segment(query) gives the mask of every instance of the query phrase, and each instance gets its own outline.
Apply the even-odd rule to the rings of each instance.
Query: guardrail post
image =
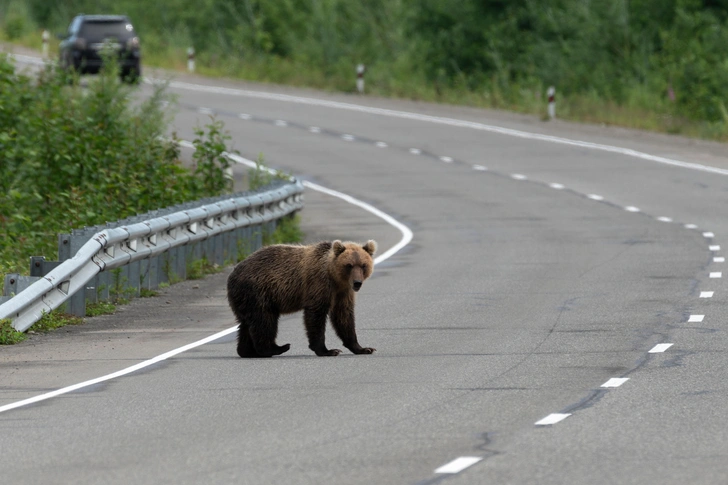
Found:
[[[70,234],[58,234],[58,258],[60,262],[70,259],[71,255],[70,238]]]
[[[86,292],[85,287],[72,295],[67,301],[66,313],[80,317],[85,317],[86,301]],[[70,238],[70,253],[71,257],[77,253],[80,249],[91,237],[86,235],[86,230],[82,230],[78,231],[72,231]]]
[[[30,259],[30,276],[42,277],[46,275],[43,272],[43,264],[45,261],[45,256],[32,256]]]
[[[47,261],[44,256],[32,256],[30,259],[30,276],[39,277],[43,277],[62,263],[59,261]]]
[[[3,296],[15,296],[17,293],[19,274],[13,273],[9,273],[5,275],[4,281]]]
[[[212,263],[222,266],[224,265],[224,247],[223,234],[218,234],[213,237],[213,255],[214,259]]]

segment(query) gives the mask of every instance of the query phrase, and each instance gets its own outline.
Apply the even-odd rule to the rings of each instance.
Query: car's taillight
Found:
[[[139,38],[137,37],[133,37],[127,40],[127,48],[130,49],[138,49],[140,45]]]
[[[77,38],[74,43],[75,48],[82,50],[85,49],[87,44],[85,39],[81,38]]]

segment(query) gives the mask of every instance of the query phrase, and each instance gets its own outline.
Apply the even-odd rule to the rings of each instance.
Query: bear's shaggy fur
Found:
[[[361,347],[356,336],[354,315],[355,293],[372,273],[376,242],[372,240],[363,245],[338,240],[310,245],[271,245],[258,250],[237,265],[229,276],[227,284],[229,304],[239,323],[237,352],[240,357],[269,357],[289,351],[290,344],[278,346],[276,342],[279,315],[303,310],[304,321],[310,348],[319,356],[336,356],[342,351],[338,349],[327,349],[324,338],[327,314],[334,329],[346,348],[356,354],[371,354],[376,349],[368,347]]]

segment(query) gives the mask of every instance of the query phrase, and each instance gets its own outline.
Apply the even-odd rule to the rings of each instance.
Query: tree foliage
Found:
[[[397,94],[422,82],[439,90],[462,89],[514,98],[555,84],[560,93],[590,95],[618,103],[628,103],[641,93],[651,93],[642,104],[660,104],[683,118],[726,123],[725,101],[728,96],[728,0],[406,0],[159,0],[69,0],[54,3],[43,0],[0,0],[0,12],[12,12],[16,31],[19,24],[64,27],[76,12],[126,13],[134,19],[148,50],[161,51],[170,46],[185,48],[192,45],[207,64],[257,65],[264,79],[284,81],[304,69],[315,71],[338,87],[351,88],[352,67],[361,61],[369,66],[369,78]],[[295,66],[276,77],[270,66],[283,61]],[[27,22],[17,22],[21,11],[29,11]],[[674,102],[668,102],[668,93],[675,93]]]

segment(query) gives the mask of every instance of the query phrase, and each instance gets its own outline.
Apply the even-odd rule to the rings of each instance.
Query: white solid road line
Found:
[[[0,406],[0,413],[39,402],[130,374],[187,351],[221,338],[237,331],[237,325],[197,341],[162,354],[116,372],[26,399],[5,405]],[[341,199],[349,203],[357,206],[371,213],[397,228],[402,234],[401,240],[394,246],[374,259],[375,264],[379,264],[392,256],[412,240],[413,234],[409,228],[392,217],[367,203],[345,194],[321,186],[310,182],[303,182],[306,187]],[[255,162],[243,158],[236,155],[228,154],[231,159],[252,167],[256,166]],[[195,147],[192,143],[185,141],[180,141],[180,146]]]
[[[456,474],[482,460],[482,457],[464,456],[465,457],[460,457],[436,469],[433,473],[440,474]]]
[[[127,375],[170,358],[181,353],[195,348],[223,337],[237,330],[237,326],[222,331],[205,338],[170,351],[134,365],[113,373],[66,387],[30,398],[5,405],[0,407],[0,413],[39,402],[103,382]]]

